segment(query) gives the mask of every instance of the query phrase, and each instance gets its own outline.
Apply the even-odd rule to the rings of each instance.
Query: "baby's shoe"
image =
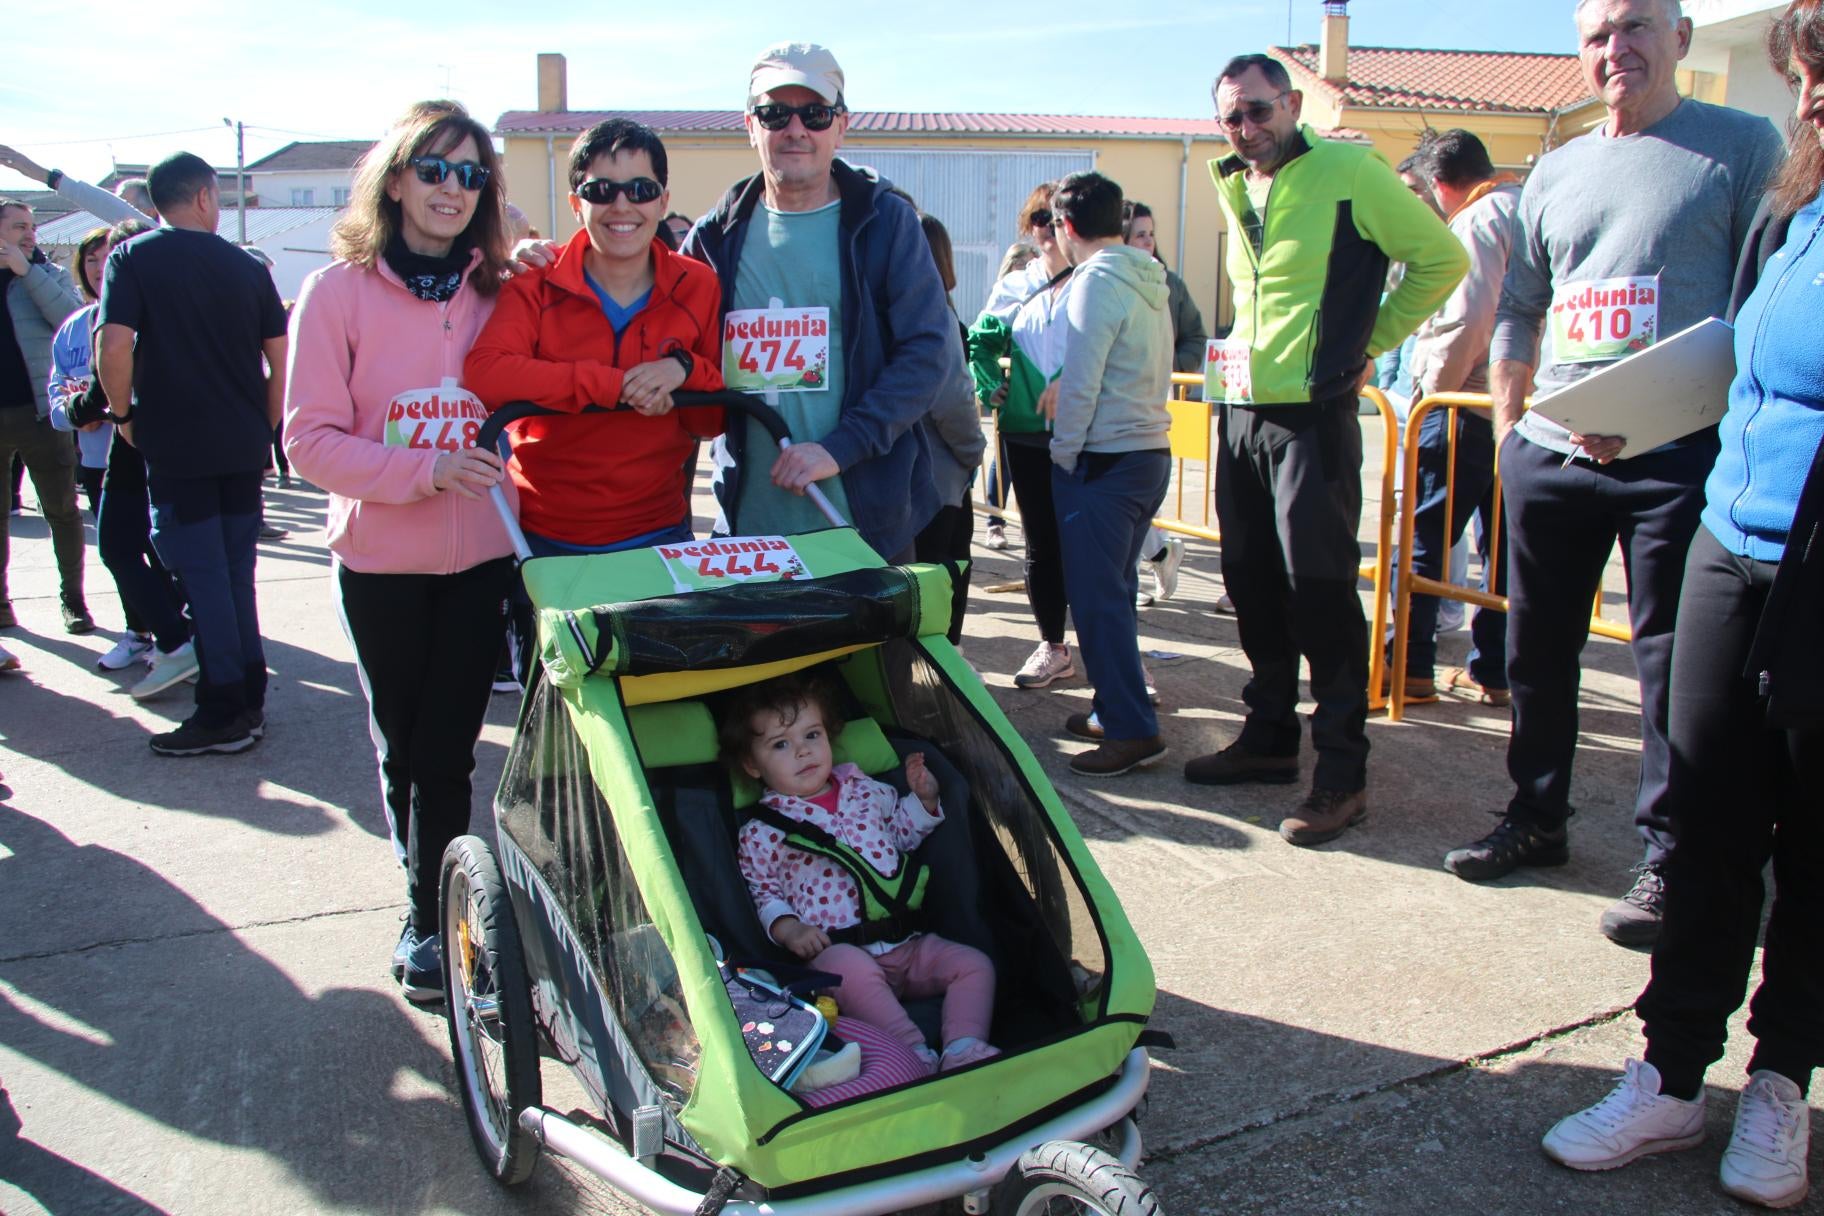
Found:
[[[972,1036],[964,1036],[950,1042],[945,1048],[938,1066],[939,1071],[949,1071],[985,1060],[1002,1054],[998,1049]]]

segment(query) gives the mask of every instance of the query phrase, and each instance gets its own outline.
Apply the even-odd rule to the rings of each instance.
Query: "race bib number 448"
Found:
[[[388,405],[382,442],[387,446],[429,450],[454,451],[473,446],[487,414],[480,400],[451,379],[439,387],[408,391],[396,396]]]
[[[1567,283],[1555,292],[1551,308],[1552,351],[1557,363],[1582,363],[1612,361],[1646,349],[1657,339],[1660,282],[1656,276],[1617,278]]]
[[[797,308],[740,309],[729,312],[724,319],[723,346],[723,373],[727,389],[746,392],[776,391],[797,392],[827,391],[830,353],[830,311],[827,307]]]

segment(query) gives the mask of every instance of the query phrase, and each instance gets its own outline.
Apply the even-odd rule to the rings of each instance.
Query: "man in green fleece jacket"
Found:
[[[1310,661],[1316,763],[1311,794],[1279,827],[1290,844],[1312,845],[1333,839],[1366,815],[1368,631],[1357,589],[1362,447],[1356,399],[1376,355],[1397,345],[1442,304],[1467,270],[1466,253],[1435,213],[1411,193],[1386,161],[1366,147],[1324,140],[1299,124],[1302,101],[1282,63],[1257,53],[1232,59],[1216,80],[1213,99],[1235,154],[1210,165],[1231,233],[1227,266],[1235,292],[1236,326],[1213,363],[1205,395],[1222,403],[1215,483],[1224,577],[1253,674],[1242,696],[1250,709],[1240,737],[1223,751],[1189,760],[1184,775],[1195,784],[1296,781],[1301,730],[1296,716],[1300,654]],[[1382,302],[1381,293],[1390,261],[1407,264],[1402,284]]]

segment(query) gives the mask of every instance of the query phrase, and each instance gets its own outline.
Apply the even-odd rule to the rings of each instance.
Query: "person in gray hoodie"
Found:
[[[1066,731],[1100,745],[1072,759],[1070,768],[1082,776],[1115,776],[1165,756],[1139,657],[1135,601],[1139,588],[1136,567],[1148,526],[1163,501],[1170,474],[1168,408],[1173,345],[1165,270],[1151,255],[1122,243],[1123,197],[1118,183],[1090,171],[1065,177],[1051,206],[1058,235],[1077,269],[1066,313],[1068,331],[1063,369],[1039,406],[1052,420],[1053,489],[1066,591],[1087,672],[1095,690],[1092,712],[1070,715]]]

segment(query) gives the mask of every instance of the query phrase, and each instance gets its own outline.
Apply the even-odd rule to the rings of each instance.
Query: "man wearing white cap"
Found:
[[[750,391],[776,390],[795,445],[765,466],[770,440],[753,424],[734,423],[716,445],[716,490],[723,515],[717,530],[749,535],[790,533],[828,526],[803,494],[806,485],[826,479],[825,490],[873,548],[890,561],[910,560],[915,536],[939,509],[926,436],[920,424],[946,377],[955,323],[914,209],[877,176],[834,159],[849,122],[842,71],[827,48],[793,41],[764,50],[751,71],[745,123],[762,171],[733,185],[714,210],[696,224],[681,250],[714,266],[723,290],[723,370],[728,387]]]

